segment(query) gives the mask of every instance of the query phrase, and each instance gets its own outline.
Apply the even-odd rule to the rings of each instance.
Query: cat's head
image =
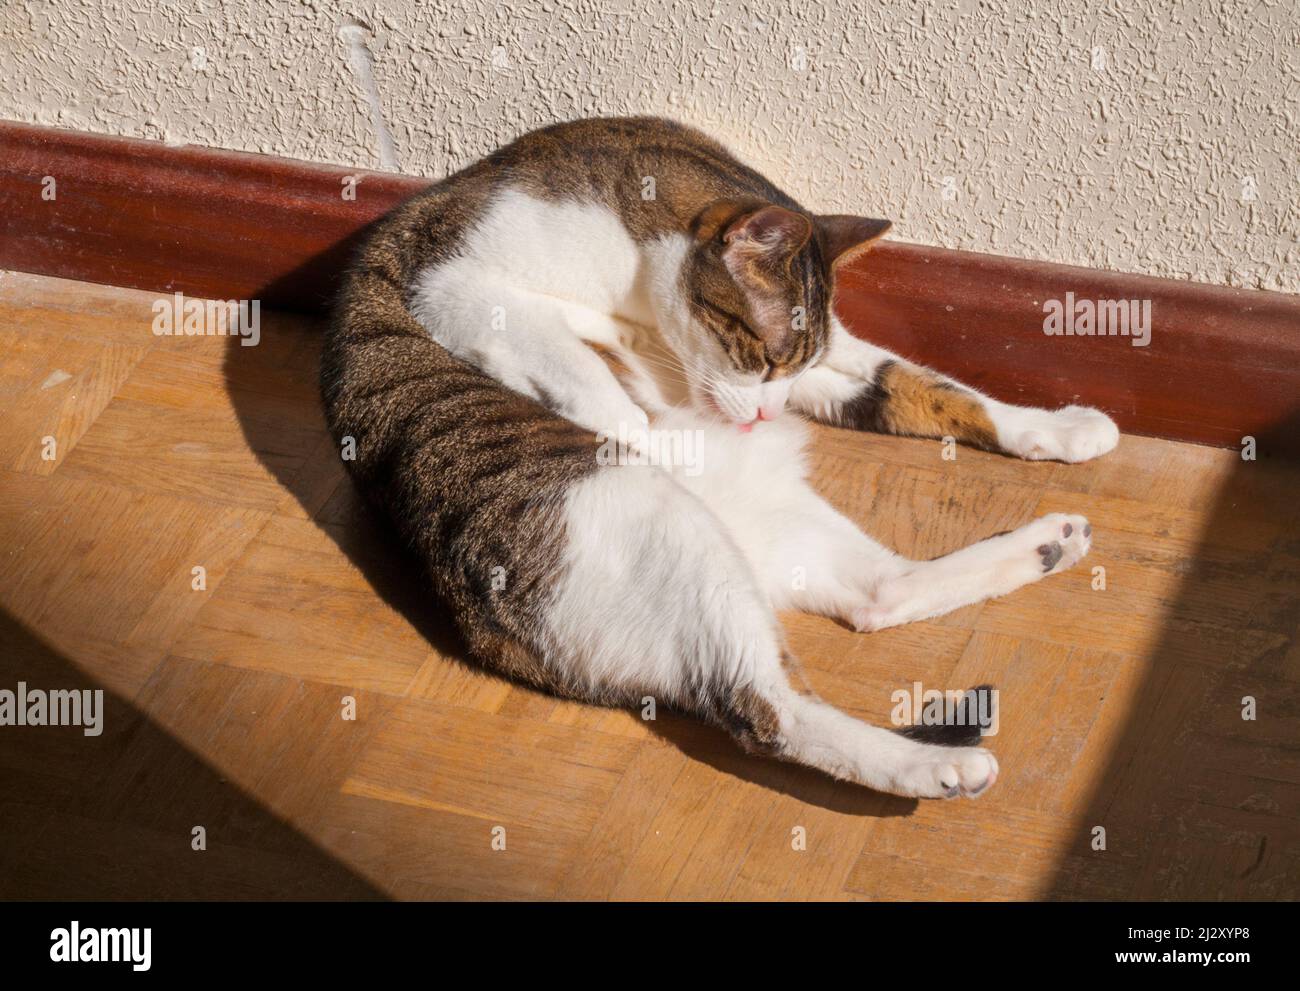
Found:
[[[686,310],[682,338],[674,342],[685,367],[692,404],[741,425],[776,417],[784,408],[794,379],[820,359],[829,341],[834,268],[884,234],[889,221],[850,216],[817,216],[758,201],[726,200],[713,203],[697,217],[692,227],[693,241],[680,276]]]

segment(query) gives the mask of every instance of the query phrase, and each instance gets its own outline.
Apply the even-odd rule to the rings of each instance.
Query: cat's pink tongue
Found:
[[[750,422],[748,423],[738,423],[737,426],[738,430],[742,433],[747,433],[751,432],[754,426],[754,422]]]

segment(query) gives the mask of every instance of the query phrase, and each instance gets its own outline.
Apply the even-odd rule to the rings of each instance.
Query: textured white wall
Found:
[[[790,9],[775,0],[711,4],[702,0],[391,0],[226,0],[1,0],[0,5],[0,117],[96,131],[234,148],[376,168],[378,144],[338,27],[353,16],[370,25],[375,77],[403,171],[440,177],[532,126],[585,115],[653,112],[703,126],[813,209],[891,215],[903,240],[1247,287],[1300,291],[1300,7],[1295,0],[1144,0],[1029,2],[968,0],[953,4],[804,0]]]

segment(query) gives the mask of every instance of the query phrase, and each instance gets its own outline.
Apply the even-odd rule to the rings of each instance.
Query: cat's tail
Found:
[[[954,705],[944,707],[943,721],[932,723],[922,722],[899,729],[900,734],[915,741],[946,746],[973,746],[979,744],[986,730],[996,722],[997,693],[993,686],[985,684],[972,688],[961,694],[960,700]]]

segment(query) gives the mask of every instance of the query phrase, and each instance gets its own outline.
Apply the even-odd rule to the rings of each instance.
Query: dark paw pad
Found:
[[[1063,555],[1063,549],[1059,542],[1053,541],[1052,543],[1039,546],[1037,550],[1042,559],[1043,569],[1044,573],[1050,572],[1059,562]]]
[[[972,798],[977,797],[990,787],[995,778],[991,775],[984,782],[977,787],[969,790],[965,793],[966,797]]]

